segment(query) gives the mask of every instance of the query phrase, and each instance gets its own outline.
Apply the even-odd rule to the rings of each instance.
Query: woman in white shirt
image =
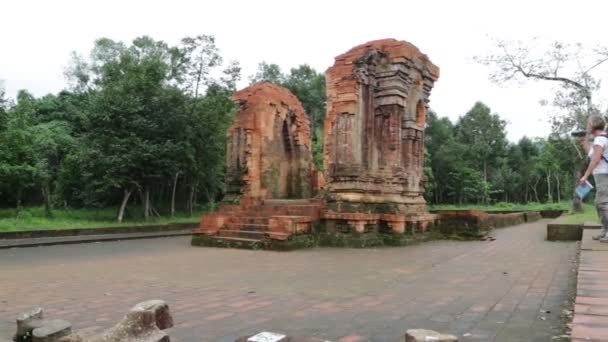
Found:
[[[596,209],[602,225],[602,229],[599,235],[593,237],[593,239],[603,242],[608,242],[608,147],[608,139],[604,134],[606,124],[603,118],[598,115],[593,115],[589,117],[587,129],[588,136],[593,137],[592,147],[587,143],[585,147],[591,160],[587,169],[580,181],[581,185],[585,183],[590,175],[593,175],[596,191]]]

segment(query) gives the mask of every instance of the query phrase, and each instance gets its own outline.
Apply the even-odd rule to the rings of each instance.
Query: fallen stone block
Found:
[[[407,331],[405,337],[405,342],[428,342],[432,341],[437,342],[458,342],[458,337],[451,335],[445,335],[431,330],[419,329],[411,329]]]
[[[13,338],[14,341],[31,341],[32,333],[34,329],[41,327],[44,319],[43,308],[37,307],[28,312],[19,315],[16,320],[17,330]]]
[[[13,339],[16,342],[170,342],[170,338],[163,330],[173,327],[173,320],[167,304],[161,300],[150,300],[139,303],[132,307],[123,319],[113,327],[98,335],[90,337],[84,337],[78,334],[72,334],[70,323],[62,319],[44,320],[42,308],[36,308],[17,317],[17,331]]]
[[[173,320],[167,304],[161,300],[151,300],[139,303],[132,307],[123,319],[118,324],[99,335],[93,336],[89,338],[85,338],[79,335],[70,335],[57,342],[170,342],[170,338],[163,330],[173,326]]]
[[[547,240],[552,241],[579,241],[582,239],[583,229],[583,225],[573,224],[547,224]]]
[[[234,342],[331,342],[323,339],[308,337],[293,337],[285,335],[280,333],[268,332],[260,332],[260,333],[253,335],[240,338]]]
[[[67,321],[59,319],[52,320],[44,320],[42,326],[37,328],[33,330],[32,335],[32,342],[57,342],[63,337],[67,336],[71,334],[71,324]]]

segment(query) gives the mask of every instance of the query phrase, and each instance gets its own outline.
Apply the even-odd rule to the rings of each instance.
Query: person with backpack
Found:
[[[580,180],[581,185],[585,184],[590,175],[593,175],[596,191],[596,198],[595,200],[597,213],[601,223],[602,229],[599,234],[593,237],[593,239],[608,243],[608,137],[605,132],[606,123],[602,117],[598,115],[591,115],[588,120],[587,131],[588,137],[594,138],[591,145],[586,139],[583,144],[590,158],[590,162],[584,175]]]

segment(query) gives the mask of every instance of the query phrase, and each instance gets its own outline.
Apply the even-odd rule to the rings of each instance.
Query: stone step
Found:
[[[259,216],[310,216],[316,219],[320,216],[320,207],[315,205],[296,205],[292,206],[276,205],[265,205],[260,207],[256,214]]]
[[[218,247],[244,248],[249,249],[255,248],[262,245],[263,241],[259,239],[244,238],[236,237],[230,237],[214,236],[214,240],[218,243]]]
[[[255,216],[251,215],[243,216],[242,217],[241,215],[230,218],[230,223],[241,224],[260,224],[267,225],[269,222],[269,217],[267,216]]]
[[[298,223],[310,223],[316,220],[312,217],[307,215],[274,215],[276,216],[272,216],[272,218],[281,219],[288,219]]]
[[[219,231],[218,234],[219,237],[227,237],[240,238],[251,239],[262,240],[266,238],[266,232],[260,231],[238,230],[228,230],[224,229]]]
[[[268,200],[264,200],[264,205],[306,205],[311,204],[311,200],[309,199],[266,199]]]
[[[269,229],[269,225],[267,224],[262,224],[240,223],[230,222],[226,224],[227,231],[228,230],[234,230],[255,231],[262,232],[270,230]]]

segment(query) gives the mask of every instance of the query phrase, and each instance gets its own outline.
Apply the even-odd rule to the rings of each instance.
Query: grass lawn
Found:
[[[587,222],[599,222],[595,207],[593,204],[588,204],[586,203],[583,205],[584,209],[584,213],[569,213],[563,217],[563,223],[572,224],[581,224]]]
[[[500,202],[492,205],[434,205],[430,206],[430,210],[472,210],[495,211],[528,211],[551,210],[570,210],[570,202],[550,203],[530,203],[524,204]]]
[[[560,210],[566,210],[567,212],[561,219],[563,223],[572,224],[579,224],[587,222],[599,222],[596,212],[594,204],[590,203],[583,203],[584,213],[571,213],[571,202],[561,202],[559,203],[549,203],[545,204],[539,203],[520,204],[510,203],[498,203],[494,205],[438,205],[430,206],[430,210],[472,210],[495,211],[528,211],[549,210],[553,209]]]
[[[15,209],[0,209],[0,232],[5,231],[39,230],[48,229],[90,228],[105,227],[134,226],[140,225],[161,224],[184,222],[198,222],[199,218],[198,215],[191,217],[187,214],[182,212],[176,213],[176,217],[154,217],[145,222],[141,209],[133,207],[128,209],[127,216],[122,223],[116,222],[117,208],[87,209],[56,209],[53,211],[54,217],[50,218],[45,217],[43,207],[31,207],[22,209],[22,210],[17,218]]]
[[[132,226],[189,222],[196,223],[199,219],[198,213],[191,217],[185,212],[177,212],[175,217],[164,216],[159,218],[154,216],[147,221],[144,221],[141,207],[129,207],[124,222],[117,224],[116,219],[117,208],[83,209],[55,209],[53,218],[44,217],[44,207],[34,207],[24,208],[17,217],[15,209],[0,209],[0,232],[7,231],[84,228]],[[430,206],[430,210],[462,210],[471,209],[489,211],[526,211],[558,209],[559,210],[570,210],[570,202],[544,204],[540,203],[519,204],[509,203],[498,203],[494,205],[438,205]],[[594,204],[584,204],[585,212],[576,214],[566,214],[562,219],[564,223],[576,224],[587,222],[598,222]]]

